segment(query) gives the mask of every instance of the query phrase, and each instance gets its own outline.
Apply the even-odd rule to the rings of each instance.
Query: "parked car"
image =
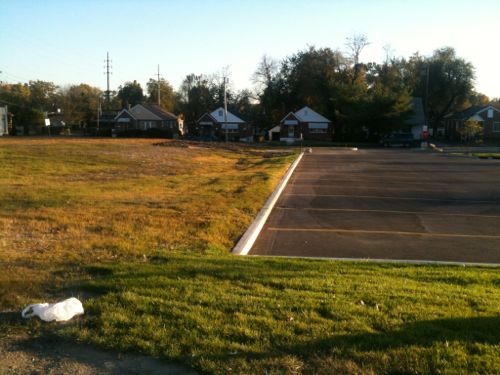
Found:
[[[410,147],[416,145],[416,142],[413,137],[412,133],[393,133],[389,135],[382,138],[381,143],[382,143],[384,147]]]

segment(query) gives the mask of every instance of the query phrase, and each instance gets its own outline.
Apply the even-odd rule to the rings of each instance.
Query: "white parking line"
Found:
[[[405,236],[428,237],[440,237],[467,238],[490,239],[500,239],[500,235],[461,234],[447,233],[412,232],[402,231],[365,230],[356,230],[336,228],[285,228],[269,227],[268,231],[287,232],[326,232],[342,234],[342,233],[357,234],[373,234],[394,235]]]
[[[441,216],[467,217],[490,218],[495,218],[500,219],[500,215],[489,215],[473,214],[451,213],[432,212],[412,211],[383,210],[365,209],[348,209],[326,208],[311,208],[307,207],[303,208],[297,207],[277,207],[274,209],[281,210],[291,210],[318,211],[329,211],[344,212],[355,213],[359,212],[368,213],[382,213],[399,214],[418,215]]]
[[[286,193],[283,195],[290,196],[318,197],[329,197],[352,198],[362,198],[375,199],[398,200],[409,200],[424,201],[447,202],[451,202],[474,203],[488,203],[499,204],[500,201],[488,200],[478,200],[456,199],[445,199],[433,198],[411,197],[391,197],[381,196],[359,195],[335,194],[299,193]]]
[[[348,187],[340,185],[338,186],[319,185],[309,184],[298,184],[294,181],[292,187],[302,187],[325,188],[334,188],[341,189],[343,188],[352,189],[383,190],[409,191],[422,192],[435,192],[435,189],[419,189],[411,188],[389,187],[369,187],[364,185],[362,186],[348,186]],[[452,190],[454,191],[447,190],[448,192],[457,193],[467,193],[467,190]]]

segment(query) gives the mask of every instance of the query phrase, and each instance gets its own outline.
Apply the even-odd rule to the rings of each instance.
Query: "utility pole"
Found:
[[[227,78],[225,74],[223,78],[224,80],[223,84],[224,90],[224,115],[225,133],[225,141],[228,142],[228,133],[227,114],[227,93],[226,88]]]
[[[426,124],[429,125],[428,120],[428,105],[429,87],[429,70],[430,66],[429,62],[427,62],[426,79],[426,95],[425,104],[425,108]]]
[[[158,99],[158,106],[161,106],[160,95],[160,74],[159,65],[158,63],[158,68],[157,75],[158,79],[157,83],[158,85],[157,89]]]
[[[110,77],[111,71],[109,70],[113,67],[110,66],[109,52],[107,52],[107,57],[105,61],[106,65],[105,67],[106,71],[105,73],[107,77],[107,83],[106,98],[108,110],[110,107]]]
[[[100,124],[101,109],[100,94],[98,97],[97,115],[97,130],[99,130]]]

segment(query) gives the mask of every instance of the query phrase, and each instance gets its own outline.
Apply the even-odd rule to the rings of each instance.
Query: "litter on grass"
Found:
[[[73,318],[74,316],[83,314],[84,310],[82,304],[78,299],[72,297],[60,302],[52,304],[45,303],[28,305],[21,313],[23,318],[30,318],[36,316],[43,320],[48,322],[53,321],[67,321]]]

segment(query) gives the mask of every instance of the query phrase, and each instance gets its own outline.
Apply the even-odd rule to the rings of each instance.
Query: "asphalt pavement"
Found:
[[[453,156],[414,149],[408,150],[381,149],[353,151],[346,149],[318,149],[304,155],[249,254],[262,255],[404,260],[485,263],[500,263],[500,161]]]

